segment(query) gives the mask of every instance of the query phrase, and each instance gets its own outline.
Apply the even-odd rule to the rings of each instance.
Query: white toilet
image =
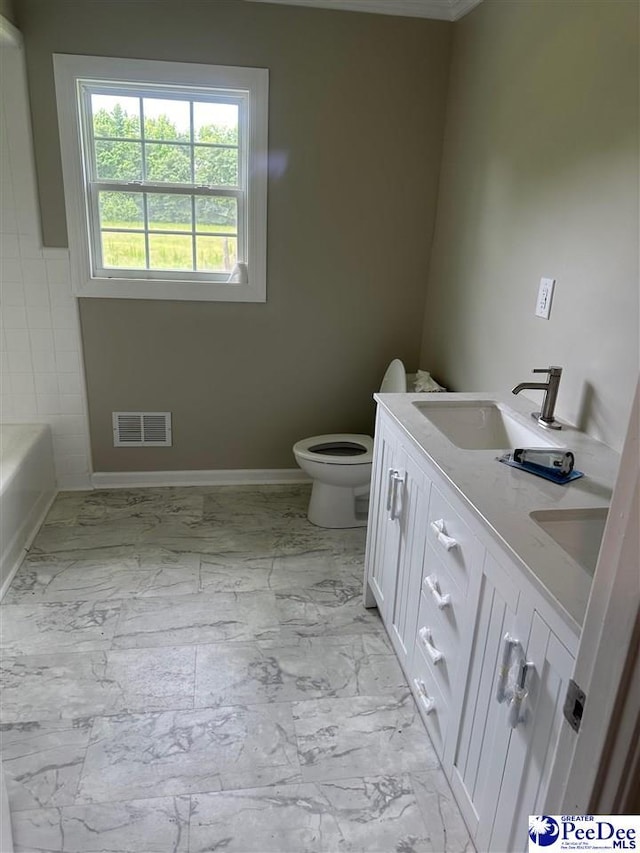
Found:
[[[326,528],[347,528],[363,526],[367,523],[368,492],[371,476],[373,453],[373,440],[370,436],[355,434],[325,434],[304,439],[294,444],[293,451],[297,464],[314,480],[307,517],[315,525]],[[407,387],[405,367],[400,359],[394,359],[387,369],[380,389],[381,393],[406,393]]]

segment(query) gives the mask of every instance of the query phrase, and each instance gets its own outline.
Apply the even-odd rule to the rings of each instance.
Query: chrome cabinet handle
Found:
[[[517,728],[518,724],[526,721],[526,714],[522,715],[522,704],[528,695],[529,687],[529,681],[535,666],[532,662],[522,660],[520,664],[520,669],[516,685],[511,692],[508,718],[509,726],[513,729]]]
[[[414,679],[414,684],[418,693],[426,714],[430,714],[435,708],[435,700],[428,696],[426,686],[421,679]]]
[[[429,657],[435,666],[443,659],[443,654],[435,646],[432,641],[432,636],[431,629],[423,626],[418,633],[420,639]]]
[[[388,502],[389,515],[389,519],[393,521],[399,517],[399,512],[396,511],[398,491],[398,486],[404,483],[404,477],[397,469],[390,469],[391,488],[390,493],[390,498]]]
[[[458,546],[458,541],[449,536],[445,532],[445,523],[443,519],[430,522],[431,529],[436,533],[436,537],[441,546],[448,551]]]
[[[388,471],[388,485],[387,492],[386,509],[390,518],[391,516],[392,493],[394,484],[393,474],[398,472],[391,468]]]
[[[500,703],[504,702],[507,697],[506,689],[508,676],[513,648],[519,645],[519,641],[508,633],[505,633],[503,640],[503,649],[501,662],[498,671],[498,677],[496,689],[496,700]]]
[[[443,609],[451,604],[451,596],[449,593],[443,594],[440,591],[437,577],[434,575],[430,575],[425,578],[424,585],[428,588],[436,603],[439,609]]]

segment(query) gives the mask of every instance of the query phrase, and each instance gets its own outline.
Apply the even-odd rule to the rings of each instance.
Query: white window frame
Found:
[[[53,54],[66,210],[74,292],[79,297],[259,302],[266,302],[266,247],[268,136],[268,70],[264,69],[72,55]],[[98,215],[95,194],[97,182],[84,158],[94,156],[86,145],[87,129],[84,124],[82,102],[93,85],[124,91],[123,87],[139,87],[155,94],[231,100],[240,105],[241,126],[239,160],[240,188],[229,190],[230,195],[241,196],[238,226],[238,270],[229,280],[219,273],[105,269],[102,265]],[[182,192],[177,185],[167,184],[155,191]],[[215,195],[225,194],[217,187]]]

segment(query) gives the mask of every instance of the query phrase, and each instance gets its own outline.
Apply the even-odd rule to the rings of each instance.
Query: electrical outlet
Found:
[[[554,279],[546,278],[541,278],[539,288],[535,312],[536,316],[546,319],[550,318],[549,317],[555,281]]]

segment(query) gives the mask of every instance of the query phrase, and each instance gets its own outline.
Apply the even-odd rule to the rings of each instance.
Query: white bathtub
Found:
[[[53,460],[52,438],[49,426],[45,424],[12,424],[0,426],[0,599],[3,597],[33,538],[37,532],[56,493],[56,484]]]

